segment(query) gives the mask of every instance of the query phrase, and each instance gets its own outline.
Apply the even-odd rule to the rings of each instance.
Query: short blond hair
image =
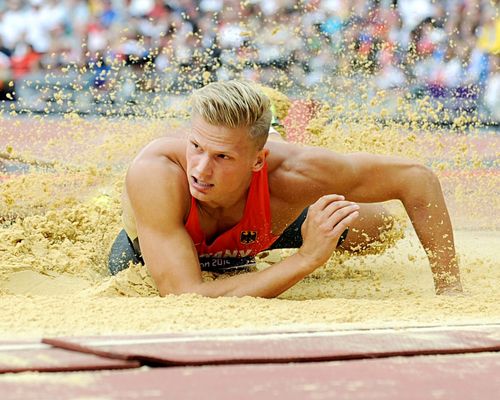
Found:
[[[270,102],[269,98],[253,84],[249,82],[236,80],[215,82],[193,92],[191,99],[192,114],[201,116],[207,123],[217,126],[223,126],[231,128],[238,128],[245,127],[249,128],[249,135],[259,149],[263,147],[267,139],[272,117]]]

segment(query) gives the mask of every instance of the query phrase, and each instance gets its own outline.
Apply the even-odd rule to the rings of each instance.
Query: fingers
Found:
[[[359,207],[356,203],[349,201],[345,200],[344,196],[334,194],[330,195],[323,196],[315,203],[309,209],[320,218],[318,219],[325,221],[333,216],[335,218],[342,218],[351,212],[359,209]]]
[[[318,266],[326,262],[335,249],[342,234],[359,216],[359,205],[345,200],[344,196],[338,195],[326,195],[310,206],[306,219],[303,224],[301,230],[303,238],[303,243],[300,249],[301,254],[306,257],[311,259],[313,264]]]
[[[339,223],[348,217],[352,214],[359,211],[359,205],[349,202],[337,202],[331,205],[334,207],[325,209],[323,215],[323,221],[321,225],[325,229],[329,232],[333,230]],[[330,215],[326,214],[330,211]],[[359,212],[355,217],[359,216]]]
[[[324,217],[329,218],[335,213],[343,208],[356,205],[359,209],[359,207],[356,203],[349,201],[343,200],[345,201],[336,201],[332,202],[326,206],[323,210],[323,213]]]
[[[352,213],[359,210],[359,205],[355,203],[349,202],[336,202],[333,207],[326,209],[323,214],[325,219],[325,223],[329,223],[333,222],[333,226],[334,225],[347,216]]]
[[[339,235],[356,219],[359,217],[359,206],[355,203],[345,200],[344,196],[332,194],[324,196],[311,206],[308,215],[317,225],[322,231],[324,235],[329,237]]]
[[[453,284],[447,285],[440,287],[436,288],[436,294],[441,295],[454,296],[459,295],[463,295],[463,289],[460,281]]]
[[[329,194],[331,195],[326,195],[319,198],[310,208],[312,208],[316,209],[320,211],[324,209],[333,202],[337,201],[341,201],[345,200],[344,196],[335,194]]]
[[[351,208],[351,212],[344,216],[339,222],[337,219],[333,220],[334,225],[332,226],[331,231],[326,236],[332,237],[336,237],[341,235],[359,216],[359,212],[356,210]],[[349,206],[345,208],[350,208]]]

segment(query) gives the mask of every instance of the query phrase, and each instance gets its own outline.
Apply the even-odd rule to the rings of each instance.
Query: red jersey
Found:
[[[202,269],[206,270],[213,269],[221,269],[235,267],[234,258],[243,259],[240,261],[248,261],[258,253],[270,247],[278,237],[271,232],[271,221],[270,200],[267,171],[267,163],[261,170],[253,173],[243,216],[237,225],[221,234],[208,246],[205,235],[201,230],[196,199],[192,197],[190,211],[185,226],[196,248]]]

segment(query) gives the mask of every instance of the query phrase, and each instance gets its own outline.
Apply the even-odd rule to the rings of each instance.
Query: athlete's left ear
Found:
[[[269,149],[265,148],[262,148],[258,153],[254,164],[252,169],[255,173],[256,172],[262,169],[265,163],[265,161],[269,153]]]

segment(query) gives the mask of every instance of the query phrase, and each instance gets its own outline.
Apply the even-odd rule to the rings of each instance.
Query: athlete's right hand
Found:
[[[323,196],[311,206],[309,208],[307,216],[301,228],[303,243],[298,252],[298,253],[310,261],[311,267],[315,269],[324,264],[329,259],[336,247],[341,235],[359,216],[359,206],[352,202],[345,200],[344,196],[332,194]]]

